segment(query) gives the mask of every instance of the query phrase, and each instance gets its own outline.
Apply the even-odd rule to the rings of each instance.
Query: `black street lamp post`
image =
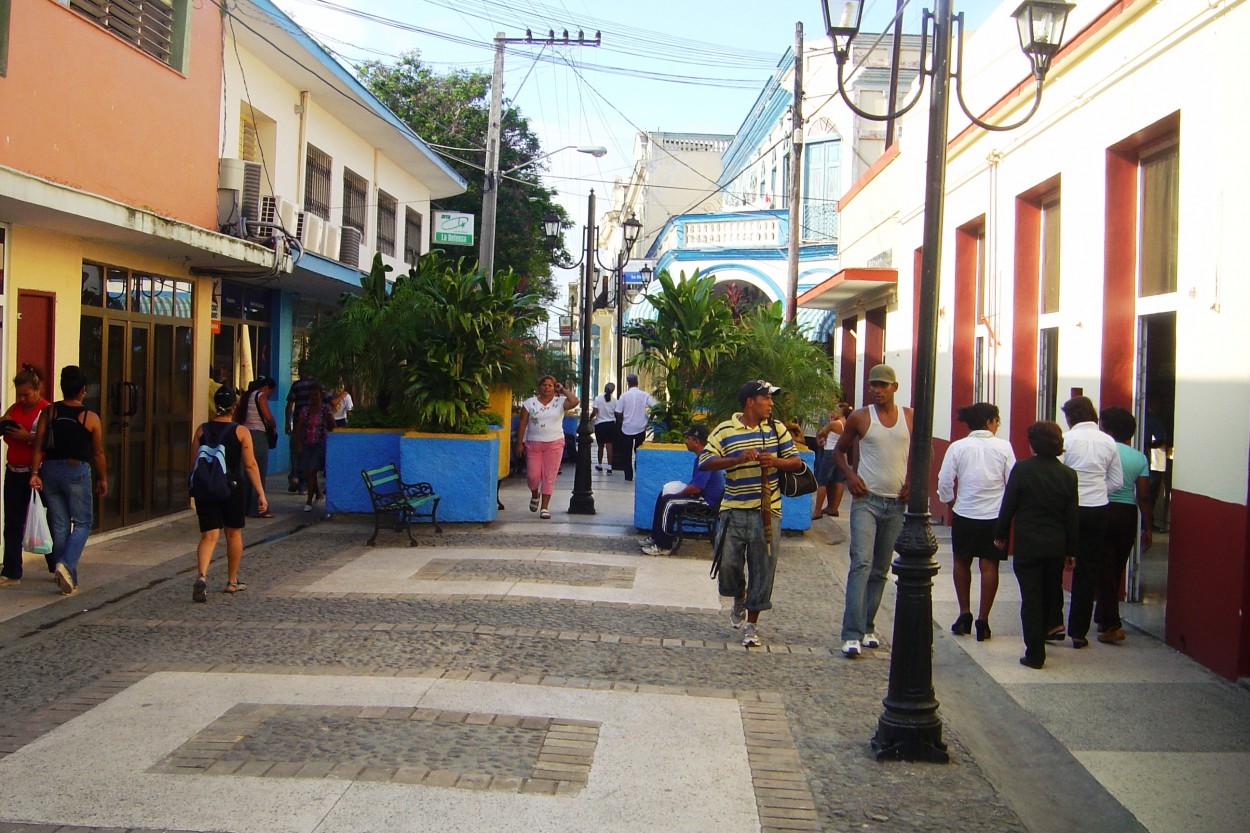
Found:
[[[594,301],[597,230],[595,224],[595,195],[592,188],[588,196],[588,219],[585,228],[585,248],[577,262],[569,268],[583,267],[583,279],[581,295],[580,393],[581,411],[577,435],[577,456],[574,485],[568,511],[571,514],[596,514],[591,477],[592,464],[591,445],[592,437],[590,371],[592,323],[591,319]],[[632,218],[623,225],[624,250],[620,259],[621,263],[636,241],[642,224]],[[544,232],[553,243],[559,237],[560,225],[558,218],[549,215],[544,221]],[[600,263],[600,268],[610,269]]]
[[[890,114],[872,114],[857,108],[844,88],[843,70],[863,14],[863,0],[822,0],[826,29],[833,41],[838,68],[838,92],[851,111],[864,118],[883,122],[903,115],[920,100],[926,75],[932,80],[929,108],[925,195],[913,406],[914,410],[908,478],[910,488],[904,526],[894,547],[898,558],[892,564],[898,587],[888,689],[872,745],[878,759],[948,761],[932,678],[932,581],[939,568],[934,556],[938,550],[928,514],[937,347],[937,317],[951,80],[954,76],[956,97],[962,111],[974,124],[991,131],[1011,130],[1025,123],[1040,106],[1042,84],[1052,58],[1059,51],[1067,15],[1073,5],[1055,0],[1026,0],[1015,12],[1022,49],[1032,62],[1036,84],[1033,106],[1021,120],[1009,125],[987,124],[970,112],[961,95],[963,14],[953,15],[951,0],[935,0],[933,12],[924,11],[921,51],[921,80],[913,100]],[[955,26],[959,31],[954,69],[951,65],[951,51]],[[926,49],[932,40],[932,62],[925,68]]]

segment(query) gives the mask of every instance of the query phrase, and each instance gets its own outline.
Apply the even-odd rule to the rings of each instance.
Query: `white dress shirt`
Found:
[[[617,413],[622,414],[621,433],[633,435],[643,433],[648,425],[647,409],[655,405],[656,401],[650,394],[637,387],[631,387],[618,398]]]
[[[608,400],[604,394],[600,394],[593,399],[592,411],[596,412],[594,418],[594,424],[597,425],[604,423],[615,423],[616,409],[619,403],[619,399]]]
[[[1123,476],[1115,441],[1111,436],[1101,431],[1095,421],[1076,423],[1064,436],[1064,452],[1058,459],[1078,473],[1078,485],[1079,507],[1098,507],[1109,504],[1109,494],[1119,490],[1123,484]]]
[[[967,437],[953,443],[946,452],[938,477],[938,499],[945,504],[954,500],[953,512],[964,518],[983,520],[997,520],[1008,476],[1016,460],[1010,444],[987,430],[974,430]]]

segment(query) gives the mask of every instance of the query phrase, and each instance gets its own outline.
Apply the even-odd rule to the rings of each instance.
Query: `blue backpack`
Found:
[[[237,482],[237,478],[227,465],[225,441],[236,430],[236,423],[225,423],[207,422],[201,426],[201,442],[189,478],[189,495],[197,500],[222,501],[229,498]]]

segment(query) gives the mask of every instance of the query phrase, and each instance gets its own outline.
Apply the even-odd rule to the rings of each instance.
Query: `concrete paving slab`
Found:
[[[1132,809],[1140,822],[1153,833],[1226,833],[1245,830],[1250,816],[1250,792],[1247,788],[1247,774],[1250,770],[1250,753],[1179,753],[1134,751],[1130,753],[1102,752],[1077,752],[1076,757],[1121,803]]]
[[[700,561],[662,559],[606,553],[582,553],[542,548],[506,550],[476,548],[441,547],[425,549],[400,548],[364,550],[346,565],[303,587],[301,591],[312,594],[339,593],[449,595],[477,594],[534,597],[718,610],[721,606],[713,583],[706,580],[706,565]],[[555,565],[572,564],[625,568],[634,573],[631,587],[583,586],[538,580],[421,580],[420,570],[434,560],[461,559]]]
[[[36,824],[292,833],[416,829],[432,831],[513,830],[690,831],[758,831],[759,825],[739,706],[736,700],[649,693],[616,692],[446,680],[167,672],[154,674],[0,761],[0,779],[7,785],[6,819]],[[390,709],[504,714],[588,722],[599,727],[586,787],[554,795],[404,783],[385,772],[358,771],[353,780],[297,776],[301,764],[260,777],[239,774],[247,765],[185,775],[155,774],[151,769],[207,727],[216,725],[225,744],[233,740],[222,716],[240,703],[376,707],[379,715]]]

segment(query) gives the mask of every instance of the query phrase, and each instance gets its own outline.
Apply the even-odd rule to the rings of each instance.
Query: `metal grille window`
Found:
[[[395,256],[397,209],[397,199],[379,189],[378,194],[377,217],[377,243],[376,248],[379,253],[390,256]]]
[[[70,8],[164,63],[179,69],[182,65],[186,37],[185,26],[187,0],[69,0],[68,4]]]
[[[368,187],[368,181],[345,167],[343,181],[343,197],[342,226],[358,229],[363,234],[365,230]]]
[[[329,155],[309,143],[307,149],[305,180],[304,209],[328,221],[330,204],[332,159]]]
[[[415,265],[421,253],[422,247],[422,215],[410,208],[405,209],[404,262],[409,265]]]

